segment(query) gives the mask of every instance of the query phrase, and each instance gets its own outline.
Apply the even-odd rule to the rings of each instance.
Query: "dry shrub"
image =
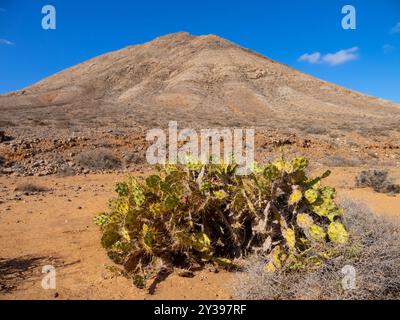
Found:
[[[75,175],[75,171],[72,167],[67,164],[62,164],[58,170],[57,174],[62,177],[72,176]]]
[[[400,299],[400,221],[392,221],[386,218],[376,216],[367,208],[359,203],[345,198],[341,205],[345,210],[344,221],[351,235],[351,242],[345,247],[332,259],[317,269],[300,272],[268,273],[264,271],[266,261],[261,257],[253,256],[245,262],[245,271],[237,276],[234,282],[234,291],[235,298],[244,299],[308,299],[335,300],[339,299],[352,300]],[[342,282],[345,276],[342,272],[344,266],[351,266],[355,268],[356,274],[356,288],[349,290],[343,289]]]
[[[388,171],[384,170],[369,170],[367,171],[362,171],[356,178],[356,186],[361,188],[366,187],[371,187],[374,191],[382,193],[390,193],[395,194],[400,193],[400,186],[393,183],[388,177]]]
[[[34,183],[29,182],[25,183],[22,183],[16,186],[15,191],[17,191],[27,193],[33,193],[44,192],[48,191],[48,189],[42,186],[36,184]]]
[[[88,169],[95,170],[108,170],[117,169],[121,167],[121,160],[114,155],[110,149],[104,148],[98,148],[98,149],[87,151],[82,153],[78,155],[77,160],[78,165]]]

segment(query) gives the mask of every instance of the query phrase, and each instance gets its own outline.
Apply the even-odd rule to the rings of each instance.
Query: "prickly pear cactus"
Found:
[[[190,161],[185,165],[168,165],[158,169],[158,173],[141,180],[131,178],[116,185],[117,198],[111,200],[109,212],[97,215],[93,221],[102,229],[101,243],[113,261],[124,266],[126,274],[131,276],[135,283],[143,287],[145,280],[159,270],[160,266],[171,268],[178,265],[182,267],[212,263],[224,266],[230,265],[234,259],[253,252],[265,255],[267,259],[265,271],[270,272],[280,270],[297,269],[320,263],[329,257],[329,251],[332,247],[345,244],[350,236],[341,222],[342,211],[334,203],[336,193],[333,188],[322,186],[321,180],[329,175],[329,170],[317,178],[308,178],[305,171],[309,160],[299,156],[287,162],[283,156],[276,161],[264,164],[254,164],[252,173],[247,176],[235,175],[236,164],[206,164]]]

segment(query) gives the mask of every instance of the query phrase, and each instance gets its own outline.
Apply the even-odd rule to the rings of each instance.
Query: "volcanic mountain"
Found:
[[[195,127],[247,126],[277,128],[297,128],[315,125],[333,129],[348,128],[353,129],[363,127],[387,129],[398,127],[400,116],[400,107],[388,101],[358,93],[308,75],[230,42],[215,35],[195,36],[185,33],[177,33],[160,37],[148,43],[132,46],[99,56],[58,73],[22,90],[0,96],[1,126],[19,128],[29,131],[39,126],[47,129],[96,128],[127,128],[136,126],[149,127],[164,125],[170,120],[176,120],[180,124]]]

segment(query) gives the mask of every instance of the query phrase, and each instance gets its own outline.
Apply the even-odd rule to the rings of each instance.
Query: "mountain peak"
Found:
[[[382,120],[398,123],[400,115],[398,105],[343,88],[303,73],[239,46],[227,40],[213,34],[196,36],[186,32],[179,32],[159,37],[147,43],[133,46],[99,56],[49,77],[21,91],[0,97],[0,106],[22,110],[50,110],[55,114],[63,112],[74,121],[83,122],[92,117],[97,119],[113,117],[114,122],[130,120],[132,124],[149,125],[165,123],[172,119],[194,126],[234,126],[239,125],[268,127],[273,126],[308,125],[310,118],[327,126],[335,124],[341,118],[350,125],[358,123],[360,116],[372,119],[371,123]]]
[[[159,46],[164,46],[168,48],[175,46],[183,47],[184,46],[192,46],[197,49],[212,48],[219,48],[233,46],[238,46],[231,42],[219,36],[213,34],[203,35],[193,35],[188,32],[177,32],[158,37],[151,41],[146,44],[150,45]]]
[[[157,37],[152,41],[185,41],[183,40],[189,41],[195,39],[200,39],[206,41],[221,41],[228,42],[227,40],[221,37],[214,34],[200,35],[194,35],[189,32],[183,31],[179,31],[181,32],[172,33]]]

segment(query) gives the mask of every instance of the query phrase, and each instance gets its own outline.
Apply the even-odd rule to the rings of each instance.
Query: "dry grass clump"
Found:
[[[265,260],[261,257],[251,257],[245,264],[245,271],[234,280],[234,291],[235,298],[244,299],[282,299],[357,300],[400,299],[400,221],[392,221],[374,215],[365,207],[361,204],[348,199],[343,201],[342,206],[346,211],[344,217],[345,223],[351,235],[351,242],[339,251],[335,257],[316,269],[301,272],[269,273],[264,272]],[[356,273],[354,289],[343,289],[342,282],[347,276],[341,272],[344,266],[353,266]]]
[[[84,152],[83,152],[77,156],[77,161],[78,165],[91,170],[109,170],[121,168],[121,160],[113,154],[111,150],[106,148],[100,148]]]
[[[32,193],[36,193],[49,191],[48,189],[42,186],[29,182],[25,182],[27,183],[22,183],[17,185],[15,189],[15,191],[21,192],[29,194]]]
[[[394,184],[388,177],[388,171],[384,170],[369,170],[367,171],[362,171],[356,178],[356,186],[361,188],[366,187],[371,187],[374,191],[382,193],[390,193],[395,194],[400,193],[400,185]]]

